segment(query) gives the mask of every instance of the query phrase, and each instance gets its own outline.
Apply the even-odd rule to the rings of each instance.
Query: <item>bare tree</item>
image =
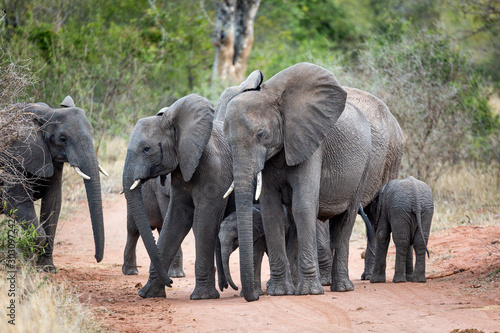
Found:
[[[222,0],[218,4],[213,41],[215,49],[215,56],[213,66],[213,75],[219,77],[223,80],[231,79],[238,82],[243,81],[254,39],[253,23],[260,4],[261,0]]]
[[[33,77],[28,67],[29,62],[16,61],[12,63],[4,53],[0,57],[0,185],[15,184],[20,184],[29,185],[22,170],[18,167],[21,163],[20,156],[14,156],[10,149],[12,144],[16,141],[27,137],[36,130],[32,120],[33,115],[27,112],[27,103],[19,103],[20,100],[26,99],[25,92],[26,88],[34,83]]]

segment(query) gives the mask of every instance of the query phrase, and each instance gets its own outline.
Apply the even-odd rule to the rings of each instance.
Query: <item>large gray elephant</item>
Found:
[[[30,186],[3,184],[2,200],[6,202],[5,214],[13,214],[16,221],[24,221],[35,226],[38,233],[37,242],[39,246],[44,246],[44,253],[38,257],[36,265],[47,271],[55,272],[57,270],[53,263],[53,256],[54,240],[61,207],[62,193],[62,175],[64,163],[69,163],[84,179],[95,242],[95,257],[98,263],[102,260],[104,249],[104,234],[102,204],[99,171],[106,173],[99,165],[93,145],[93,129],[83,110],[75,106],[74,101],[68,95],[61,104],[62,108],[54,109],[43,103],[32,104],[28,106],[27,112],[32,113],[34,122],[39,127],[35,134],[28,137],[23,137],[15,142],[9,151],[10,156],[16,157],[14,163],[25,172],[29,181]],[[38,219],[33,202],[41,199],[40,219]]]
[[[142,196],[151,230],[158,230],[159,235],[160,234],[170,201],[170,174],[164,179],[159,177],[145,181],[142,187]],[[136,256],[136,246],[140,235],[135,222],[131,213],[127,211],[127,239],[124,251],[124,261],[122,267],[123,274],[128,275],[138,275]],[[169,277],[184,277],[183,264],[183,257],[182,248],[180,247],[168,270]]]
[[[393,282],[404,282],[408,281],[419,282],[426,282],[425,273],[425,252],[429,255],[427,244],[431,226],[434,208],[432,191],[427,184],[410,176],[400,180],[391,180],[378,191],[371,206],[372,213],[375,217],[373,224],[377,241],[375,256],[375,265],[369,282],[386,282],[386,259],[391,233],[396,247],[396,256],[395,271]],[[413,248],[416,256],[415,269],[413,271]]]
[[[219,225],[226,213],[228,199],[223,197],[232,180],[232,158],[229,146],[223,134],[221,124],[213,121],[214,108],[209,101],[199,95],[191,94],[178,100],[161,115],[139,119],[131,135],[127,152],[123,176],[123,184],[128,208],[133,216],[152,262],[148,283],[139,292],[140,297],[165,297],[165,285],[170,286],[170,280],[163,266],[168,267],[172,261],[178,248],[190,229],[193,228],[196,245],[196,261],[195,265],[196,285],[190,299],[219,298],[219,293],[215,288],[214,254]],[[171,195],[167,215],[156,247],[148,221],[141,192],[141,183],[148,179],[171,174]]]
[[[329,219],[332,238],[332,247],[335,253],[332,269],[332,291],[354,290],[348,275],[348,244],[358,205],[367,207],[382,184],[397,176],[403,150],[403,137],[399,125],[383,102],[368,93],[352,88],[341,88],[333,74],[321,67],[305,63],[301,63],[284,70],[264,83],[261,71],[255,71],[239,87],[232,87],[223,93],[218,104],[217,119],[225,119],[224,130],[232,148],[234,177],[240,244],[241,270],[244,297],[249,301],[258,299],[258,295],[252,290],[251,253],[250,249],[251,231],[250,224],[251,199],[256,177],[261,171],[263,180],[261,203],[271,265],[271,278],[268,293],[272,295],[322,293],[317,276],[314,223],[317,217],[322,220]],[[282,204],[291,205],[297,226],[299,246],[299,283],[294,292],[291,286],[284,248],[282,224],[272,222],[283,220],[283,215],[278,207]]]
[[[257,176],[257,197],[261,187],[262,193],[260,201],[270,262],[271,275],[267,290],[267,295],[308,294],[322,294],[324,290],[319,280],[316,235],[316,219],[324,220],[333,218],[330,223],[333,240],[334,256],[332,268],[332,290],[344,291],[353,289],[353,283],[349,280],[347,263],[349,247],[349,239],[364,189],[371,148],[371,136],[370,125],[365,115],[355,106],[346,102],[347,94],[340,86],[332,73],[318,66],[302,63],[283,70],[262,85],[262,74],[251,75],[252,82],[257,84],[229,100],[225,115],[224,132],[229,141],[233,155],[234,188],[236,201],[240,250],[240,265],[243,294],[247,301],[257,300],[260,296],[253,290],[251,205]],[[289,264],[286,255],[283,226],[284,216],[282,205],[290,206],[297,228],[298,244],[298,282],[295,288],[292,283]]]

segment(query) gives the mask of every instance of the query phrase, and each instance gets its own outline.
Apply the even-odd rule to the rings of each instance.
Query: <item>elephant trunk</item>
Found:
[[[221,245],[221,253],[222,265],[225,277],[230,286],[235,290],[238,290],[238,288],[233,281],[231,276],[229,264],[230,256],[233,251],[234,251],[233,246],[234,241],[229,236],[225,235],[220,241]]]
[[[240,251],[240,271],[242,286],[242,293],[246,301],[251,301],[258,300],[259,296],[254,289],[253,237],[253,223],[252,219],[253,215],[252,208],[253,203],[254,181],[255,173],[248,167],[252,163],[234,163],[234,169],[235,195],[237,219],[238,223],[238,236]]]
[[[91,178],[84,180],[92,225],[95,245],[95,257],[98,263],[103,259],[105,237],[104,232],[103,218],[102,201],[99,168],[97,158],[94,152],[92,143],[89,143],[91,148],[82,150],[92,152],[85,155],[79,162],[79,168]]]
[[[129,189],[135,181],[133,174],[126,166],[129,165],[128,156],[125,163],[125,170],[123,174],[123,184],[124,192],[127,202],[127,208],[134,220],[145,245],[147,251],[153,265],[163,283],[168,286],[171,286],[170,279],[164,267],[158,247],[156,245],[152,231],[150,227],[146,212],[145,206],[143,201],[141,188],[143,187],[141,183],[132,190]]]

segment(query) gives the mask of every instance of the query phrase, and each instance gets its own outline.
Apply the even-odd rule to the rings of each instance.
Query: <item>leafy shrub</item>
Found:
[[[354,64],[336,63],[328,65],[337,76],[341,84],[356,87],[370,92],[384,100],[402,127],[405,137],[405,149],[402,166],[402,176],[410,174],[427,181],[433,183],[448,166],[464,161],[470,161],[484,165],[499,159],[499,147],[500,123],[499,118],[492,113],[488,104],[489,91],[471,63],[454,45],[452,39],[440,32],[428,30],[417,32],[410,32],[404,24],[400,30],[388,35],[375,38],[369,42],[359,56],[358,62]]]

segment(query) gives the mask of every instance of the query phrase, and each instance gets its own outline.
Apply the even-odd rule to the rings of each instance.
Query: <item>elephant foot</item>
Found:
[[[212,286],[213,287],[208,287],[206,286],[202,287],[196,286],[194,291],[193,292],[190,296],[191,301],[192,300],[209,299],[216,299],[220,298],[220,295],[218,291]]]
[[[320,295],[324,294],[324,289],[319,280],[316,276],[312,278],[304,278],[300,279],[295,292],[295,295]]]
[[[406,275],[404,274],[395,274],[393,278],[393,283],[400,283],[407,282]]]
[[[276,296],[293,295],[294,293],[294,287],[290,279],[278,279],[271,277],[269,281],[267,283],[267,295]]]
[[[264,292],[263,292],[262,288],[258,287],[254,287],[254,292],[260,296],[264,295]],[[242,297],[244,297],[243,292],[242,290],[240,293],[241,298]]]
[[[186,277],[185,276],[185,272],[184,272],[182,267],[173,267],[171,266],[168,271],[168,273],[169,277],[178,278]]]
[[[370,278],[370,282],[373,283],[384,283],[386,282],[386,278],[385,274],[372,274]]]
[[[57,273],[58,271],[57,267],[53,264],[53,261],[52,256],[41,255],[38,259],[36,263],[36,266],[37,270],[49,273]]]
[[[331,269],[326,270],[328,271],[321,271],[320,269],[320,282],[322,286],[330,286],[332,283],[331,273]]]
[[[122,266],[122,273],[125,275],[138,275],[138,271],[137,266],[132,266],[124,264]]]
[[[361,278],[361,280],[370,280],[371,278],[371,274],[364,272],[363,271]]]
[[[340,292],[353,291],[354,289],[354,285],[351,280],[347,277],[341,277],[333,280],[330,288],[332,292],[333,291],[336,292]]]
[[[146,284],[146,285],[141,288],[138,293],[140,297],[145,298],[156,298],[154,297],[162,298],[166,298],[165,286],[158,280],[160,279],[152,279],[150,278]]]
[[[426,279],[425,274],[415,274],[415,275],[412,280],[412,282],[417,283],[426,283]]]
[[[413,273],[411,274],[406,273],[406,280],[409,281],[413,281],[414,277],[414,274]]]

